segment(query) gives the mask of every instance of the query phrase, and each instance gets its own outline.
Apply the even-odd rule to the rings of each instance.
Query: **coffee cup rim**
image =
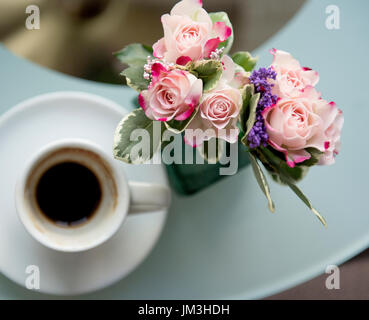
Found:
[[[15,203],[18,216],[21,222],[29,234],[36,240],[48,248],[63,252],[79,252],[89,250],[98,246],[105,242],[109,239],[118,231],[127,215],[129,208],[130,190],[128,185],[128,181],[123,170],[118,170],[114,163],[98,145],[86,139],[76,138],[64,138],[48,143],[37,151],[25,164],[23,169],[19,175],[16,183],[15,192]],[[119,215],[118,219],[103,236],[83,246],[67,247],[59,243],[53,242],[47,239],[32,221],[31,215],[25,207],[25,203],[24,194],[28,177],[33,167],[47,155],[64,148],[78,148],[93,152],[99,156],[108,165],[117,186],[117,204],[115,208],[116,215]],[[121,197],[123,193],[125,196]]]

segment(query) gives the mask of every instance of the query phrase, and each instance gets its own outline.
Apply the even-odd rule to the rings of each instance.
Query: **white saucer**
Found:
[[[91,94],[76,92],[57,92],[36,97],[25,101],[10,110],[0,118],[0,271],[19,284],[25,287],[27,265],[38,265],[40,272],[40,292],[64,295],[87,293],[107,286],[126,276],[147,256],[160,235],[166,217],[167,211],[132,216],[128,217],[121,228],[110,240],[98,247],[82,253],[62,253],[46,248],[31,237],[18,219],[14,202],[14,191],[17,174],[30,155],[49,142],[63,138],[81,138],[93,141],[109,154],[112,154],[113,135],[117,124],[127,111],[112,101]],[[164,168],[159,165],[132,166],[121,163],[129,180],[153,182],[168,185]]]

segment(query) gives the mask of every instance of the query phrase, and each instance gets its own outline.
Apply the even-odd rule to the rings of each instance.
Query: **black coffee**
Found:
[[[56,223],[65,226],[70,226],[77,225],[84,222],[93,215],[100,202],[102,193],[99,181],[93,172],[85,166],[75,162],[63,162],[52,167],[45,172],[41,177],[36,188],[36,200],[42,212],[50,219]]]

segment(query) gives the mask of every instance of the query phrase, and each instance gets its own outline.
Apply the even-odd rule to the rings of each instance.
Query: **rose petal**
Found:
[[[161,74],[161,73],[165,73],[169,71],[160,63],[154,63],[151,68],[152,74],[152,82],[154,83],[159,80],[160,79],[158,79]]]
[[[202,0],[183,0],[179,2],[172,8],[171,12],[171,15],[186,15],[191,16],[198,10],[202,8]]]
[[[232,33],[232,29],[223,22],[215,22],[213,25],[213,30],[212,30],[215,36],[219,38],[221,42],[222,42],[228,39],[228,37],[230,37]]]
[[[309,85],[314,86],[319,82],[319,76],[318,72],[311,70],[306,70],[306,68],[303,68],[303,74],[304,78],[305,78],[309,81]]]
[[[192,59],[190,57],[186,56],[182,56],[180,57],[176,60],[176,64],[184,66],[188,63],[192,61]]]
[[[138,97],[138,101],[141,108],[145,111],[146,109],[146,103],[144,95],[147,90],[145,90],[141,92]]]
[[[155,43],[154,42],[153,49],[153,56],[159,59],[165,58],[164,57],[164,55],[166,51],[165,43],[164,38],[162,38]]]
[[[288,150],[287,154],[286,155],[286,159],[287,163],[290,167],[294,167],[295,164],[300,163],[311,158],[311,155],[306,150],[302,149],[303,150]],[[293,166],[290,161],[291,159],[293,163]],[[287,160],[288,159],[290,160]]]
[[[186,111],[178,115],[175,119],[181,121],[181,120],[185,120],[190,117],[197,106],[200,100],[202,93],[202,82],[200,79],[196,79],[196,80],[192,85],[191,89],[184,101],[187,107]]]
[[[279,146],[269,139],[268,142],[272,147],[278,151],[283,153],[285,156],[286,162],[288,166],[292,168],[294,167],[296,163],[300,163],[306,160],[310,159],[311,155],[305,150],[304,149],[300,150],[288,150]]]
[[[292,57],[290,53],[281,50],[277,50],[273,48],[270,52],[273,56],[273,60],[272,65],[289,69],[298,69],[300,68],[300,64],[297,60]]]
[[[203,22],[207,24],[207,27],[210,33],[210,31],[212,26],[212,22],[210,17],[208,13],[202,8],[202,1],[200,0],[184,0],[179,2],[173,7],[171,11],[171,15],[185,16],[189,17],[195,21],[199,22]]]
[[[217,48],[220,42],[221,42],[219,38],[215,38],[208,40],[205,45],[203,55],[205,56],[203,57],[209,58],[211,53],[212,52],[216,50],[214,49],[218,49]]]
[[[230,82],[234,79],[235,73],[235,64],[232,59],[232,58],[227,55],[225,55],[222,57],[223,71],[221,79],[224,81],[229,82]]]

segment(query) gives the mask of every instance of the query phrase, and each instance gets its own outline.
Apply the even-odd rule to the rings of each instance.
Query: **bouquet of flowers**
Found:
[[[169,139],[164,137],[167,131],[183,138],[185,143],[199,150],[201,155],[209,162],[219,160],[224,149],[221,142],[225,141],[231,145],[240,142],[247,147],[255,177],[268,202],[269,209],[273,212],[274,208],[267,180],[260,165],[261,163],[274,181],[288,186],[305,203],[325,226],[325,221],[308,199],[296,185],[306,174],[309,168],[315,165],[332,165],[340,148],[340,136],[343,123],[343,115],[334,102],[327,102],[315,88],[319,79],[318,72],[301,65],[291,54],[280,50],[272,49],[273,62],[268,68],[254,69],[258,60],[245,50],[229,55],[233,40],[233,29],[226,12],[208,13],[202,8],[202,0],[183,0],[175,5],[170,13],[162,16],[164,36],[151,47],[134,43],[116,53],[117,58],[129,66],[122,73],[126,78],[128,85],[139,92],[138,100],[140,107],[124,117],[117,127],[114,143],[114,155],[117,159],[130,163],[142,163],[151,159],[159,148],[168,147]],[[138,148],[144,138],[150,143],[148,148]],[[133,134],[136,129],[143,129],[145,134]]]

